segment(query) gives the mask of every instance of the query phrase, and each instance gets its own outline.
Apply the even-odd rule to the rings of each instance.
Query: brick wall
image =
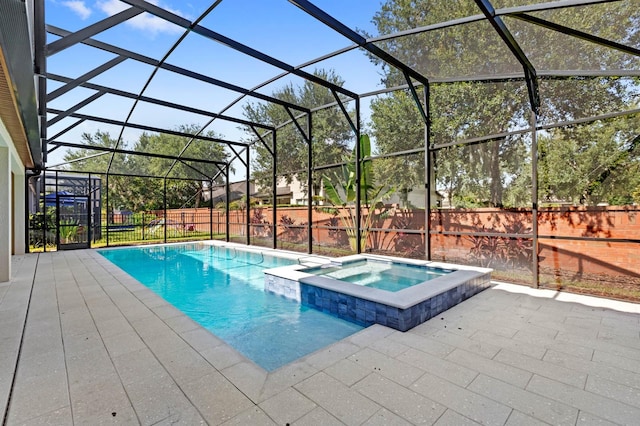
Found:
[[[640,276],[640,243],[626,242],[560,239],[560,237],[622,239],[633,239],[640,240],[640,208],[636,206],[626,207],[580,207],[546,208],[540,209],[538,215],[539,255],[541,269],[589,274]],[[432,213],[432,229],[440,231],[465,232],[497,232],[520,233],[530,232],[532,225],[532,213],[526,210],[471,209],[473,210],[443,210]],[[471,249],[472,243],[468,238],[457,236],[438,236],[431,241],[434,248],[448,254],[462,256]]]

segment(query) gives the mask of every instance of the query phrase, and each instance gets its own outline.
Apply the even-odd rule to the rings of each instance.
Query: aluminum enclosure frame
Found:
[[[540,102],[539,83],[545,79],[570,79],[578,77],[640,76],[640,70],[571,71],[536,69],[502,18],[508,17],[640,58],[640,49],[548,21],[531,14],[536,12],[608,3],[601,0],[563,0],[523,6],[496,9],[491,0],[475,0],[479,14],[377,37],[366,38],[308,0],[288,0],[291,4],[344,38],[351,45],[298,66],[292,65],[216,32],[200,24],[203,18],[216,8],[216,1],[196,20],[188,20],[145,0],[122,0],[132,7],[74,32],[46,24],[44,18],[44,0],[36,0],[36,44],[35,48],[36,68],[41,80],[39,99],[40,115],[44,130],[68,117],[78,120],[56,135],[43,135],[41,143],[46,153],[63,146],[80,148],[81,144],[63,141],[65,134],[82,123],[89,121],[114,125],[120,128],[119,145],[124,129],[130,128],[175,135],[197,140],[223,144],[231,155],[227,162],[211,162],[219,169],[215,176],[206,176],[212,180],[223,174],[228,195],[229,188],[230,164],[239,160],[246,169],[246,190],[249,195],[250,149],[256,144],[264,144],[273,158],[273,193],[275,202],[278,154],[276,149],[278,128],[293,123],[308,146],[307,188],[311,188],[313,165],[313,112],[324,108],[339,107],[353,132],[356,143],[356,175],[363,161],[358,142],[361,130],[360,102],[366,97],[398,90],[408,89],[423,121],[425,130],[424,149],[415,149],[415,153],[424,151],[425,166],[426,209],[431,210],[432,153],[449,146],[481,143],[518,133],[531,133],[533,142],[532,155],[533,164],[532,179],[537,177],[537,132],[549,127],[538,122]],[[526,83],[531,112],[529,129],[436,145],[431,138],[430,92],[433,85],[453,83],[461,81],[496,82],[522,81]],[[429,78],[379,47],[376,43],[410,35],[463,25],[482,21],[488,22],[522,68],[522,73],[483,75],[468,77],[452,75],[445,78]],[[146,95],[144,86],[139,94],[94,83],[89,80],[126,61],[133,61],[237,93],[239,97],[216,113]],[[216,43],[221,43],[237,52],[282,70],[280,74],[253,88],[241,87],[165,61],[173,50],[188,33],[194,33]],[[320,78],[303,70],[307,66],[355,49],[362,49],[386,65],[399,71],[404,77],[406,85],[365,93],[358,93]],[[97,40],[95,36],[145,12],[178,26],[184,31],[181,39],[159,60]],[[215,120],[228,121],[254,130],[255,138],[248,141],[234,141],[179,132],[128,121],[138,101],[208,117],[209,121],[201,131]],[[260,88],[287,75],[292,75],[330,90],[335,99],[335,103],[311,107],[294,104],[259,92]],[[47,72],[46,59],[79,43],[111,53],[116,57],[75,78]],[[283,107],[290,117],[289,121],[272,126],[254,122],[225,113],[246,97]],[[82,108],[90,105],[106,94],[134,100],[134,104],[125,121],[79,113]],[[95,93],[65,110],[47,108],[47,102],[78,88],[90,89]],[[425,214],[425,258],[431,259],[429,214]],[[175,163],[198,160],[184,156],[190,142],[179,155],[166,157]],[[110,154],[154,155],[126,150],[115,146]],[[312,202],[310,189],[308,195],[308,231],[311,236]],[[46,93],[46,80],[63,83],[62,87]],[[45,31],[61,38],[45,45],[42,36]],[[351,117],[344,106],[346,102],[355,102],[355,118]],[[276,246],[276,210],[274,201],[273,218],[273,246]],[[247,208],[246,239],[250,245],[250,216]],[[534,189],[531,207],[535,217],[537,209],[536,192]],[[358,192],[356,203],[357,215],[361,216],[361,202]],[[532,234],[518,235],[532,238],[536,245],[538,236],[535,229]],[[421,87],[425,90],[422,100],[416,90]],[[305,116],[307,130],[298,122]],[[308,253],[314,250],[309,236]],[[356,232],[358,242],[362,231],[359,226]],[[56,115],[46,122],[47,113]],[[533,262],[536,269],[538,261],[536,253]],[[271,137],[271,148],[266,141]]]

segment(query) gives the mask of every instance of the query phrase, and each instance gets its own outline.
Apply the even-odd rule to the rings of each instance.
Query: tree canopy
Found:
[[[355,136],[340,108],[336,107],[321,110],[313,113],[312,122],[312,134],[313,166],[332,164],[341,161],[355,141]],[[293,123],[277,129],[277,174],[284,177],[289,184],[295,175],[302,182],[306,182],[308,160],[307,153],[308,146],[300,132]],[[311,108],[332,103],[336,101],[330,90],[306,80],[303,86],[299,87],[289,84],[273,92],[272,97],[305,107]],[[290,120],[290,116],[282,106],[274,104],[250,103],[244,107],[244,114],[247,120],[273,126],[277,126]],[[271,154],[265,146],[259,143],[254,146],[255,152],[252,163],[252,176],[261,187],[271,190],[272,171],[274,166]],[[341,87],[345,81],[333,71],[315,70],[314,75]],[[306,116],[297,121],[307,133]],[[314,186],[320,187],[320,175],[314,177]],[[249,131],[249,137],[256,137]],[[348,111],[353,116],[353,109]]]
[[[376,140],[376,154],[381,154],[413,150],[424,147],[425,130],[423,121],[419,114],[414,101],[410,95],[403,91],[391,95],[373,100],[372,105],[371,128]],[[416,187],[421,187],[424,181],[425,165],[423,152],[378,159],[374,162],[377,173],[387,182],[393,182],[400,197],[403,207],[408,207],[408,193]]]
[[[97,151],[91,147],[116,147],[116,141],[106,132],[98,131],[93,135],[86,133],[82,135],[83,143],[88,147],[67,152],[64,157],[70,170],[91,171],[97,173],[113,173],[109,178],[109,208],[120,208],[134,211],[163,209],[164,177],[168,178],[166,198],[168,208],[176,208],[186,206],[199,207],[203,201],[203,192],[214,177],[213,183],[222,183],[225,177],[219,173],[220,169],[213,164],[208,163],[120,153],[109,153]],[[183,136],[145,132],[127,148],[132,151],[170,156],[181,156],[188,158],[218,161],[226,161],[229,155],[222,144]],[[196,135],[201,127],[193,124],[180,125],[176,130],[183,133]],[[212,138],[220,137],[210,131],[202,135]]]
[[[452,82],[430,85],[431,142],[435,152],[435,181],[437,188],[452,206],[472,207],[480,205],[522,207],[531,206],[531,135],[512,132],[528,128],[532,117],[526,83],[520,80],[488,82],[455,82],[471,76],[522,72],[522,68],[487,22],[462,25],[380,41],[378,45],[409,66],[432,78],[450,78]],[[627,193],[614,196],[616,202],[629,198],[630,184],[636,180],[630,175],[638,161],[637,150],[627,151],[624,145],[640,132],[634,116],[620,119],[628,122],[624,137],[598,122],[583,125],[580,133],[567,128],[540,134],[541,149],[539,183],[539,198],[590,203],[602,200],[594,195],[605,186],[623,188],[606,194]],[[639,79],[606,77],[577,78],[560,80],[540,80],[542,104],[536,123],[549,124],[595,116],[609,112],[629,110],[638,106]],[[505,21],[536,68],[553,70],[628,69],[638,62],[634,57],[535,25],[504,17]],[[425,142],[420,130],[423,123],[412,98],[401,91],[380,97],[372,103],[372,128],[381,156],[417,147]],[[439,2],[405,0],[387,0],[373,19],[379,34],[387,34],[480,13],[473,1]],[[623,4],[553,10],[539,14],[545,18],[613,40],[638,40],[640,32],[634,23],[640,18],[640,13],[627,2]],[[388,159],[380,168],[380,176],[401,183],[400,187],[411,188],[423,179],[418,158],[413,165],[399,158]],[[605,185],[587,182],[578,190],[573,180],[561,177],[568,172],[565,161],[569,152],[576,149],[581,155],[572,156],[583,165],[573,169],[575,174],[592,170],[617,170],[599,177],[610,182]],[[384,67],[383,82],[389,87],[406,83],[403,75],[393,68]],[[488,141],[471,144],[455,144],[488,135]],[[625,154],[604,156],[598,154],[606,151]],[[517,5],[515,1],[505,1],[501,6]],[[609,14],[606,21],[595,11]],[[627,167],[616,166],[623,157]],[[411,173],[398,173],[402,166]]]

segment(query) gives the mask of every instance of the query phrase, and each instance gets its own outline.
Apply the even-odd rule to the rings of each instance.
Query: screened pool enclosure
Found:
[[[496,280],[640,300],[640,5],[637,0],[611,1],[579,0],[542,1],[512,0],[407,1],[333,0],[231,0],[179,3],[127,0],[96,3],[87,13],[75,15],[61,2],[35,0],[35,63],[45,163],[28,179],[31,251],[207,239],[218,239],[330,256],[364,252],[493,267]]]

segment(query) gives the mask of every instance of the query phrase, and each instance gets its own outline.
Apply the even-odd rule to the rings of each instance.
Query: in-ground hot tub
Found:
[[[319,266],[295,265],[265,270],[265,290],[299,301],[304,304],[364,326],[380,324],[402,331],[409,330],[490,286],[491,269],[416,260],[365,255],[355,255],[336,259]]]
[[[314,275],[327,277],[356,284],[393,292],[399,291],[454,272],[453,270],[421,264],[417,265],[363,257],[337,263],[331,263],[305,269],[304,272]]]

